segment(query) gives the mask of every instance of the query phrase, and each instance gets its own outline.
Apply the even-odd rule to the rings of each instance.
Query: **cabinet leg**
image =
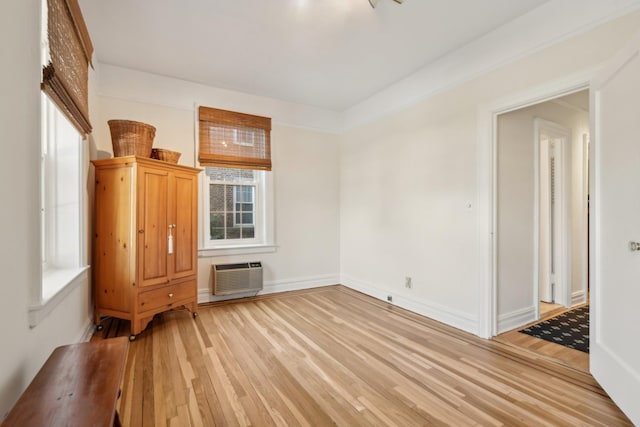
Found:
[[[96,329],[97,331],[101,331],[103,329],[102,320],[101,315],[100,317],[100,312],[97,307],[94,306],[94,324],[96,325]]]
[[[197,301],[196,303],[195,301],[190,304],[190,310],[194,319],[198,316],[197,309]]]

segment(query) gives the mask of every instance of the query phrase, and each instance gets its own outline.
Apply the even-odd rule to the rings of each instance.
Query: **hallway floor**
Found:
[[[529,325],[524,326],[501,334],[492,339],[498,342],[514,346],[534,353],[561,363],[569,367],[585,372],[589,372],[589,355],[586,353],[524,334],[518,331]],[[551,304],[541,303],[541,312],[540,321],[532,322],[531,324],[553,317],[563,312],[570,310],[556,304]]]

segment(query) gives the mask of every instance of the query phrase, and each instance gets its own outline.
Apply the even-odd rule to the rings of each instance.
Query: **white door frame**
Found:
[[[561,231],[554,236],[555,257],[556,273],[556,303],[569,308],[572,304],[571,270],[569,266],[570,242],[571,231],[568,226],[569,205],[568,207],[570,177],[568,176],[569,164],[568,147],[571,147],[571,134],[570,130],[552,121],[536,118],[534,124],[534,220],[534,290],[533,294],[536,313],[536,318],[539,318],[540,294],[539,280],[543,279],[539,275],[541,261],[539,257],[541,247],[541,220],[540,211],[543,197],[549,197],[549,190],[540,188],[542,165],[542,154],[545,150],[540,143],[540,135],[545,134],[563,140],[556,149],[557,168],[556,179],[556,200],[560,201],[555,206],[555,217],[558,225],[556,229]]]
[[[588,243],[582,247],[582,258],[586,263],[586,270],[582,276],[581,291],[578,295],[572,294],[572,305],[575,305],[576,303],[589,302],[589,276],[590,272],[589,265],[589,251],[590,247],[589,218],[590,177],[590,134],[585,132],[582,136],[583,154],[583,174],[582,179],[585,196],[582,201],[583,203],[581,207],[583,225],[584,241]]]
[[[596,68],[591,68],[559,80],[526,90],[492,103],[478,106],[478,149],[477,153],[478,211],[478,233],[477,237],[479,277],[478,335],[485,338],[490,338],[497,334],[497,208],[497,117],[501,114],[520,109],[589,88],[591,78],[595,75]]]

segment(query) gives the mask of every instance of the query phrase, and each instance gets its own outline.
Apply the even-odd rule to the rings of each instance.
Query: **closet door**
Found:
[[[170,223],[168,214],[169,210],[169,173],[161,169],[139,167],[138,176],[138,256],[138,272],[141,288],[169,282],[168,249],[168,240]]]

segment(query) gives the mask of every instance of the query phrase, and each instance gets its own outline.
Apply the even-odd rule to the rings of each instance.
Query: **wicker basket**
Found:
[[[150,157],[156,130],[155,127],[145,123],[126,120],[108,120],[111,134],[114,157],[119,157],[133,155],[144,157]]]
[[[154,148],[151,152],[151,158],[167,162],[173,163],[177,163],[182,153],[175,151],[168,150],[166,149]]]

